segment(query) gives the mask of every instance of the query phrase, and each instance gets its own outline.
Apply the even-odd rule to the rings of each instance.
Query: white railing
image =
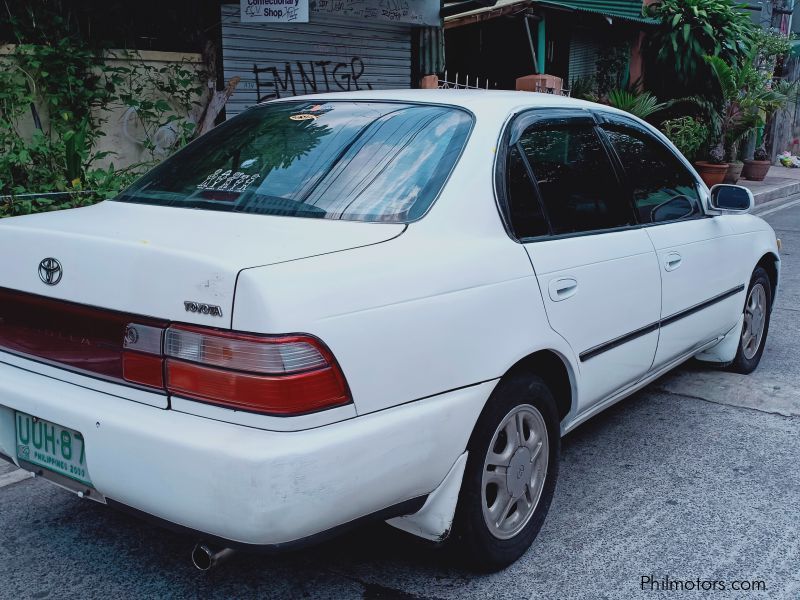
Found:
[[[438,80],[438,89],[498,89],[497,82],[491,83],[489,78],[471,77],[467,74],[462,80],[459,73],[455,74],[454,80],[450,80],[445,70],[443,78]],[[570,90],[567,88],[556,89],[551,87],[546,87],[543,82],[541,87],[537,87],[536,91],[540,93],[546,93],[566,96],[570,96]]]
[[[463,81],[460,81],[460,77],[459,73],[456,73],[454,82],[449,80],[447,71],[444,72],[444,78],[438,80],[438,85],[439,89],[490,89],[490,81],[486,77],[482,85],[480,77],[473,77],[471,82],[470,75],[466,75]],[[494,86],[496,89],[496,81]]]

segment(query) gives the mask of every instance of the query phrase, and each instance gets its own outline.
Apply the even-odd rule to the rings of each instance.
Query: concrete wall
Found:
[[[100,130],[106,135],[99,138],[95,150],[116,153],[96,162],[97,167],[106,167],[112,162],[117,169],[140,163],[152,161],[153,157],[145,148],[142,142],[145,134],[135,112],[123,106],[112,106],[97,117],[104,120]],[[196,71],[204,92],[196,98],[201,106],[191,114],[180,114],[182,118],[197,120],[200,111],[207,101],[208,95],[211,90],[204,78],[204,69],[201,54],[152,51],[136,51],[112,50],[107,53],[105,63],[111,66],[122,66],[137,62],[157,69],[169,64],[182,63],[187,68]],[[26,111],[25,116],[17,126],[22,135],[30,135],[34,129],[34,123],[30,111]],[[46,103],[40,100],[37,105],[43,128],[47,130],[50,117]],[[165,143],[173,136],[168,126],[162,130],[156,139]],[[13,46],[1,46],[0,55],[7,55],[13,52]],[[156,152],[157,155],[170,153],[166,147],[163,152]],[[178,108],[174,101],[170,103],[176,108],[175,114],[179,113]],[[169,102],[171,98],[163,98]]]

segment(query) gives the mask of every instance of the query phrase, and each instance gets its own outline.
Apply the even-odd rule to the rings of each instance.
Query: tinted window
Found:
[[[471,126],[471,117],[464,111],[447,107],[393,103],[307,101],[272,103],[252,108],[216,128],[159,165],[116,199],[120,201],[273,215],[386,222],[403,222],[421,216],[438,194],[462,150]]]
[[[519,142],[530,164],[554,234],[559,234],[604,229],[633,224],[633,215],[628,202],[620,190],[605,149],[593,128],[587,126],[543,128],[535,126],[524,133]]]
[[[526,166],[518,147],[514,146],[509,152],[508,159],[507,186],[507,194],[511,224],[517,238],[533,237],[548,234],[548,226],[543,214]]]
[[[632,189],[639,221],[643,223],[662,222],[701,215],[700,203],[694,178],[689,172],[665,146],[645,133],[621,126],[603,126],[621,161]]]

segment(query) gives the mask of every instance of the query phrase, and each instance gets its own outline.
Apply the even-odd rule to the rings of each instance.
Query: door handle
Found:
[[[564,300],[574,295],[577,291],[578,283],[576,279],[569,277],[552,280],[548,286],[549,297],[555,302]]]
[[[665,255],[664,261],[664,266],[666,271],[673,271],[679,267],[682,262],[682,258],[680,254],[676,252],[670,252]]]

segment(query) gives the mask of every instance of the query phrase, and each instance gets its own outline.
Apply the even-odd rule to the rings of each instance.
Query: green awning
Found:
[[[643,6],[642,0],[534,0],[536,4],[571,9],[577,11],[592,13],[625,20],[649,24],[655,24],[658,22],[654,19],[644,17],[642,12]]]

